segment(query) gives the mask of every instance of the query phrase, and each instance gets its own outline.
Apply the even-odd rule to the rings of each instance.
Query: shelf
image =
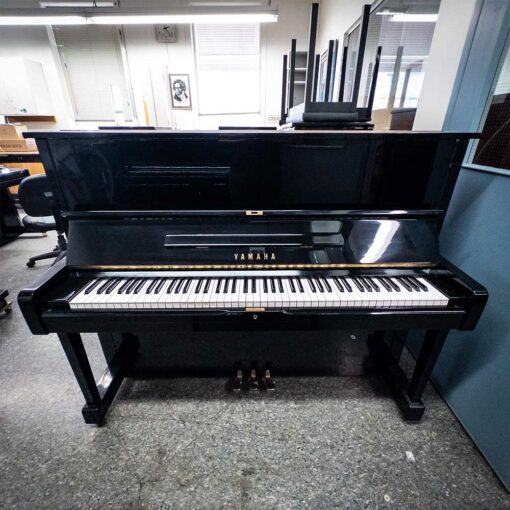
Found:
[[[6,122],[10,123],[21,122],[56,122],[56,117],[52,115],[43,115],[21,114],[0,114],[5,118]]]

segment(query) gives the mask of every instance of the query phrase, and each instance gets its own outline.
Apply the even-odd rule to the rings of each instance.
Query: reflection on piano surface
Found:
[[[390,137],[391,152],[379,134],[295,134],[265,133],[187,134],[183,141],[195,146],[196,154],[172,144],[183,134],[139,133],[135,138],[132,133],[77,133],[41,134],[41,153],[53,161],[48,169],[67,223],[69,244],[66,259],[49,270],[43,279],[20,293],[18,301],[33,334],[57,332],[87,403],[82,411],[86,422],[101,424],[116,392],[143,343],[144,332],[212,331],[363,330],[370,332],[370,349],[384,368],[405,418],[418,421],[424,412],[421,395],[449,329],[474,329],[488,297],[484,288],[439,256],[438,237],[444,213],[436,207],[448,203],[456,174],[452,161],[462,155],[467,137],[459,134],[411,135],[402,139]],[[426,140],[428,166],[421,166],[421,178],[407,196],[402,188],[390,190],[384,162],[404,142],[416,145]],[[424,329],[426,333],[413,376],[408,381],[398,366],[398,353],[388,348],[384,332]],[[98,332],[109,365],[102,380],[96,385],[79,333]],[[249,153],[260,163],[261,154],[252,151],[255,146],[270,153],[273,179],[261,166],[265,195],[255,179],[257,168],[238,158]],[[332,153],[350,145],[364,147],[350,171]],[[291,145],[296,147],[318,182],[312,183],[297,158],[293,177],[290,168],[284,169]],[[377,140],[379,164],[359,165]],[[110,183],[94,204],[93,186],[103,178]],[[130,183],[134,164],[148,172]],[[121,150],[129,139],[138,149],[128,156]],[[348,176],[348,189],[343,189],[335,169]],[[217,149],[212,155],[200,152],[201,143]],[[245,197],[250,209],[233,208]],[[96,174],[95,161],[101,164],[102,177]],[[254,184],[254,189],[247,188],[242,176]],[[147,196],[147,189],[155,190],[154,201]],[[380,203],[391,203],[391,210],[380,207]],[[357,209],[344,208],[359,200]],[[324,179],[318,177],[324,161]],[[394,178],[394,165],[387,172]],[[81,159],[83,149],[89,157]]]

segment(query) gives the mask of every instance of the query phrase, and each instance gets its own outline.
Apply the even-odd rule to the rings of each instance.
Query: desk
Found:
[[[22,223],[10,192],[9,188],[18,184],[29,175],[28,169],[18,169],[12,170],[5,168],[0,168],[0,246],[10,242],[26,231]]]
[[[35,152],[0,152],[0,166],[3,165],[8,167],[11,169],[27,169],[30,175],[41,174],[45,173],[39,154],[36,150]],[[10,191],[16,194],[17,192],[17,186]]]

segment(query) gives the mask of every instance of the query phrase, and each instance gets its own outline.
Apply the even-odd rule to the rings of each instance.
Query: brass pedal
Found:
[[[238,369],[236,375],[233,382],[233,386],[232,388],[234,392],[239,392],[242,390],[243,384],[243,373],[242,369]]]
[[[251,371],[250,376],[248,382],[248,390],[251,392],[257,391],[260,389],[256,371],[257,370],[253,368]]]
[[[276,389],[276,382],[271,376],[270,370],[266,369],[264,374],[263,383],[267,391],[275,391]]]

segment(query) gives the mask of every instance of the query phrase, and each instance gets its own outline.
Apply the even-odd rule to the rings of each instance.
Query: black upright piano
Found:
[[[306,336],[299,348],[311,359],[337,332],[366,331],[371,354],[387,375],[405,419],[418,421],[424,413],[421,395],[450,329],[469,330],[475,328],[487,300],[487,290],[439,255],[438,236],[471,134],[459,133],[217,131],[213,132],[113,131],[93,132],[33,132],[26,135],[35,138],[66,226],[68,241],[67,257],[49,269],[43,277],[19,294],[18,303],[33,334],[57,333],[85,398],[84,421],[100,425],[123,379],[136,373],[135,366],[144,358],[147,335],[161,352],[169,345],[180,345],[180,353],[189,369],[205,349],[209,359],[236,374],[232,389],[274,390],[274,374],[279,374],[282,346],[293,352],[293,344],[279,339],[292,332]],[[425,331],[413,374],[408,379],[398,365],[403,345],[395,346],[393,335],[411,330]],[[108,365],[103,377],[96,384],[80,334],[97,332]],[[229,346],[222,343],[222,334],[245,338],[244,347],[233,355]],[[276,332],[257,360],[258,336]],[[202,340],[179,344],[180,333],[197,334]],[[217,334],[211,342],[205,340],[210,333]],[[201,375],[198,364],[192,373]]]

